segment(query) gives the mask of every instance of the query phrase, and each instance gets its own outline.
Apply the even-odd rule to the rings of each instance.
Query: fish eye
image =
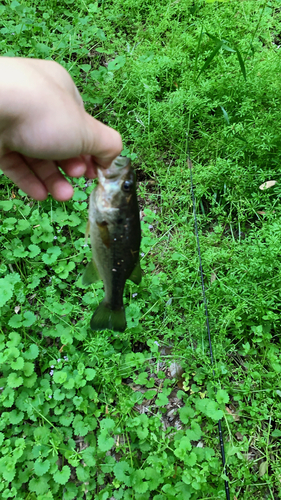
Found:
[[[124,182],[122,186],[123,191],[126,192],[130,192],[132,185],[132,181],[127,180],[125,181]]]

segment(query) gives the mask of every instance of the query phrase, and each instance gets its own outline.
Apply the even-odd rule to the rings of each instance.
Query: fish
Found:
[[[97,168],[98,184],[90,195],[88,228],[85,233],[89,232],[92,250],[92,259],[87,265],[82,277],[82,284],[86,286],[102,278],[104,284],[105,296],[95,311],[90,322],[91,329],[98,332],[107,329],[122,332],[126,329],[126,319],[123,298],[124,289],[127,278],[139,285],[142,276],[139,259],[139,253],[141,238],[141,232],[139,210],[136,188],[136,175],[129,158],[118,156],[107,169]]]

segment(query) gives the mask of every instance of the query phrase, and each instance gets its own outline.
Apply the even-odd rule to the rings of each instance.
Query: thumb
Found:
[[[115,158],[119,155],[123,148],[120,134],[115,130],[97,120],[85,112],[86,115],[85,120],[85,125],[83,143],[83,149],[82,154],[87,155],[91,155],[95,160],[97,164],[103,167],[108,167]]]

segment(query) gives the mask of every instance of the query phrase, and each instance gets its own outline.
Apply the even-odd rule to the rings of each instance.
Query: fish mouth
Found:
[[[109,168],[105,169],[99,169],[99,172],[102,176],[103,177],[107,179],[113,179],[119,177],[124,174],[125,169],[129,170],[130,164],[131,162],[129,158],[121,156],[118,156],[118,157],[114,159]]]

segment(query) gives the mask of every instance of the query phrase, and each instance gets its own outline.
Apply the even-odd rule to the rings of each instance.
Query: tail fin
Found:
[[[95,331],[100,331],[108,329],[114,331],[123,332],[126,327],[126,320],[124,306],[118,310],[112,310],[103,300],[99,305],[92,317],[90,324],[91,329]]]

